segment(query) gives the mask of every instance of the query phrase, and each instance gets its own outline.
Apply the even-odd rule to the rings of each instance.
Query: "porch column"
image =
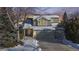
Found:
[[[25,39],[25,28],[24,30],[24,41]]]
[[[18,41],[20,41],[19,29],[18,29],[17,33],[18,37]]]

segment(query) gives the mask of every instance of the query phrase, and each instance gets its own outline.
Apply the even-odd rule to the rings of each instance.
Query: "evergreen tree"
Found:
[[[64,23],[63,21],[65,32],[65,36],[67,39],[73,41],[71,42],[79,43],[79,34],[78,29],[79,31],[79,25],[78,21],[79,21],[76,16],[71,18],[72,19],[68,19],[67,16],[66,11],[63,16]],[[69,20],[69,21],[68,22],[68,20]]]

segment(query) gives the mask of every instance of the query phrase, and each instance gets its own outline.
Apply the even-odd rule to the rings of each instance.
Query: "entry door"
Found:
[[[26,29],[25,32],[25,36],[31,36],[32,38],[33,34],[33,29]]]

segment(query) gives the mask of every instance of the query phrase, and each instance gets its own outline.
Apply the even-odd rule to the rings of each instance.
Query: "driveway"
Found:
[[[43,51],[77,51],[79,50],[74,48],[70,46],[69,46],[59,43],[53,43],[41,41],[39,43],[40,47],[42,50]]]

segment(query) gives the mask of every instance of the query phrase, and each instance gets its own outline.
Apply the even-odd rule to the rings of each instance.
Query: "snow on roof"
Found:
[[[33,25],[25,23],[23,27],[23,29],[26,29],[31,27]]]
[[[44,15],[40,16],[36,15],[38,16],[34,15],[33,17],[34,19],[38,19],[38,20],[42,18],[44,18],[48,20],[50,20],[50,18],[59,18],[59,15]]]

